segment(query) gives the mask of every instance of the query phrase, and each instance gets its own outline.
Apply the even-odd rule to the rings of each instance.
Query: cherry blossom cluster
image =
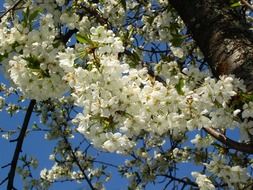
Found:
[[[165,136],[169,134],[176,136],[189,130],[200,129],[207,126],[217,128],[234,128],[238,123],[236,120],[236,114],[233,115],[233,110],[229,108],[228,104],[232,97],[239,91],[245,91],[242,82],[232,76],[223,76],[218,81],[197,70],[194,68],[184,69],[184,73],[181,72],[176,62],[161,62],[156,67],[156,74],[163,78],[166,82],[166,84],[156,81],[153,77],[148,74],[147,68],[138,69],[132,68],[127,64],[119,60],[118,53],[125,51],[122,44],[112,31],[106,29],[100,25],[98,28],[91,28],[89,38],[92,42],[94,50],[94,57],[90,57],[85,66],[75,68],[74,49],[69,49],[64,53],[59,53],[60,64],[67,73],[65,77],[73,91],[72,95],[75,99],[76,105],[83,107],[83,113],[78,114],[74,121],[78,124],[78,130],[93,142],[95,146],[99,147],[111,152],[127,153],[135,144],[133,140],[144,131],[149,132],[152,137],[157,136]],[[89,44],[84,44],[86,52]]]
[[[172,10],[168,8],[168,2],[163,0],[151,2],[105,0],[95,4],[87,0],[72,1],[62,0],[31,0],[25,2],[13,19],[11,13],[7,13],[2,19],[0,25],[0,58],[5,74],[25,98],[38,100],[37,110],[41,117],[41,123],[47,125],[49,130],[45,135],[46,140],[58,140],[58,144],[50,158],[55,163],[51,169],[43,169],[40,174],[45,188],[52,182],[62,179],[82,181],[85,177],[81,170],[75,170],[78,164],[74,163],[73,154],[87,170],[88,177],[99,178],[104,175],[103,168],[94,168],[81,151],[67,152],[68,144],[63,140],[75,138],[74,131],[84,136],[95,147],[102,151],[130,155],[134,154],[143,162],[126,160],[125,168],[138,168],[143,178],[144,183],[154,180],[158,173],[163,174],[171,169],[170,160],[176,163],[198,162],[196,154],[213,145],[215,141],[213,137],[198,134],[192,139],[187,139],[185,134],[208,127],[221,131],[231,129],[240,128],[240,141],[249,142],[253,134],[252,125],[253,105],[251,96],[247,94],[243,82],[232,75],[222,76],[218,79],[214,78],[208,69],[200,71],[198,63],[203,57],[192,41],[185,34],[186,28],[179,16]],[[242,167],[232,161],[229,165],[227,160],[220,156],[214,156],[215,152],[206,155],[207,159],[202,164],[209,172],[225,182],[231,189],[236,186],[244,188],[251,180],[246,167]],[[200,189],[215,189],[215,182],[209,174],[198,172],[192,172],[192,176]],[[151,43],[156,45],[160,43],[167,47],[166,51],[160,50],[155,54],[161,56],[155,61],[151,58],[146,62],[148,52],[154,53],[158,49],[148,49]],[[79,111],[74,117],[61,107],[67,103],[78,107]],[[134,183],[137,172],[129,171],[122,174],[130,180],[134,188],[142,188]],[[161,150],[168,145],[169,139],[179,143],[166,153]],[[9,0],[4,4],[8,10],[16,1]],[[4,107],[6,101],[4,97],[0,96],[0,110]],[[244,99],[241,108],[234,99]],[[104,189],[103,183],[96,183],[98,189]],[[63,164],[57,160],[59,156],[65,159]],[[141,142],[145,143],[145,147],[139,148]],[[188,140],[192,146],[183,144]],[[9,134],[4,134],[4,138],[10,138]],[[50,102],[54,101],[58,103],[53,106]],[[22,169],[22,175],[28,175]],[[191,58],[192,62],[188,63]]]
[[[58,62],[55,58],[59,50],[64,47],[60,45],[56,49],[54,43],[57,33],[54,23],[53,17],[51,14],[47,14],[40,17],[40,28],[30,29],[29,28],[32,23],[25,23],[28,25],[18,23],[18,17],[14,22],[14,27],[10,29],[5,27],[6,31],[3,31],[2,38],[5,45],[1,46],[2,50],[8,57],[3,62],[5,68],[14,84],[19,88],[26,97],[41,100],[45,100],[52,97],[60,97],[68,89],[67,85],[62,80],[63,74],[64,74]],[[12,41],[6,42],[6,39],[12,39]],[[9,49],[10,47],[14,47],[14,51]],[[33,22],[31,19],[29,22]]]

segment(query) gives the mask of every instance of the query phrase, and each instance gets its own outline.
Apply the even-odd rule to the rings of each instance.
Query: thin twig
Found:
[[[95,9],[86,5],[86,3],[83,3],[81,6],[82,9],[83,7],[83,10],[89,13],[90,15],[91,13],[91,16],[95,17],[98,22],[103,25],[109,24],[108,19],[105,18],[99,14],[99,12]]]
[[[0,22],[2,18],[8,13],[16,8],[23,0],[19,0],[15,3],[8,9],[0,16]]]
[[[0,186],[5,183],[8,179],[8,177],[5,178],[5,179],[0,182]]]
[[[178,181],[177,182],[185,184],[190,186],[197,187],[198,187],[197,183],[193,182],[189,179],[188,178],[184,178],[180,179],[182,178],[177,178],[171,175],[165,174],[161,175],[157,175],[159,178],[159,176],[168,178],[174,181]]]
[[[36,100],[31,100],[26,113],[21,130],[19,135],[17,139],[17,144],[14,153],[13,158],[11,163],[11,167],[8,176],[8,181],[7,190],[11,190],[15,189],[13,185],[14,181],[15,173],[20,152],[21,152],[23,143],[26,133],[33,109],[36,103]]]
[[[223,134],[219,132],[212,128],[206,127],[202,128],[209,134],[217,140],[224,144],[224,145],[228,146],[228,148],[234,149],[238,151],[240,151],[246,153],[253,154],[253,145],[251,142],[250,144],[244,143],[240,143],[233,140],[227,137]]]
[[[67,147],[71,153],[73,160],[77,165],[80,170],[84,176],[85,179],[91,189],[92,190],[97,190],[93,185],[91,182],[91,181],[87,175],[85,171],[79,162],[77,157],[76,157],[75,153],[72,148],[71,145],[68,140],[67,137],[63,136],[64,141],[68,147]]]
[[[2,169],[7,167],[11,165],[11,163],[9,163],[1,167]]]

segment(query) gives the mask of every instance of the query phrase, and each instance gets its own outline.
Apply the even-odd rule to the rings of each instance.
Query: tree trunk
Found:
[[[169,0],[170,4],[174,7],[185,23],[197,44],[199,46],[212,70],[213,74],[217,77],[220,75],[229,74],[235,74],[235,76],[244,80],[248,91],[253,91],[253,35],[249,28],[249,26],[246,22],[242,14],[235,9],[230,7],[229,0]]]

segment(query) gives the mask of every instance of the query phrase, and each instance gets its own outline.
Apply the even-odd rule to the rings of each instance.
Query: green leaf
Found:
[[[29,22],[31,23],[39,14],[40,13],[42,12],[42,9],[40,8],[36,10],[31,14],[29,16]]]
[[[92,44],[93,44],[92,40],[87,36],[89,35],[85,35],[77,34],[76,37],[77,41],[81,43]]]
[[[27,67],[31,69],[40,69],[40,62],[35,56],[31,56],[29,57],[24,57],[23,59],[27,61],[28,63],[27,62]]]
[[[132,62],[129,63],[129,66],[133,68],[134,68],[139,64],[140,60],[140,58],[138,54],[134,51],[128,54],[129,56],[128,55],[129,58]]]
[[[245,102],[249,102],[253,101],[253,94],[241,93],[240,95],[240,99]]]
[[[28,6],[25,11],[22,12],[23,20],[23,25],[25,28],[28,24],[28,16],[30,12],[30,10]]]
[[[6,53],[2,54],[0,54],[0,62],[4,60],[4,59],[8,57],[8,54]]]
[[[241,6],[241,4],[239,0],[238,2],[232,4],[229,6],[233,8]]]
[[[157,16],[151,16],[147,17],[147,21],[151,26],[153,22],[156,17]]]
[[[185,36],[183,36],[179,34],[172,34],[173,38],[172,38],[171,42],[173,46],[177,47],[181,46],[184,40],[185,40]]]
[[[163,60],[167,62],[170,62],[174,60],[175,59],[166,55],[160,54],[160,55],[162,59]]]
[[[132,28],[128,31],[127,35],[128,33],[128,40],[130,40],[133,35],[133,33],[135,29],[133,28]]]
[[[40,128],[38,126],[35,122],[32,126],[32,129],[36,130]]]
[[[184,95],[183,89],[184,85],[184,79],[180,78],[178,84],[175,85],[175,87],[179,95]]]
[[[100,122],[102,125],[104,130],[107,131],[113,131],[115,129],[115,125],[113,121],[112,116],[108,117],[100,117]]]

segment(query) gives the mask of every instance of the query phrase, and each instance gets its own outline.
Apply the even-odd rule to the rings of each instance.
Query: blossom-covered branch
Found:
[[[35,122],[29,133],[40,131],[47,141],[55,140],[55,146],[48,159],[53,162],[52,168],[40,170],[40,179],[34,179],[30,166],[37,167],[35,158],[25,156],[21,158],[23,164],[16,170],[23,178],[26,189],[47,189],[56,181],[85,181],[91,189],[105,189],[107,181],[112,179],[107,168],[117,167],[120,174],[128,180],[128,189],[143,189],[150,184],[158,184],[162,174],[169,174],[162,183],[163,187],[170,188],[190,186],[212,190],[225,184],[229,188],[247,188],[253,180],[250,174],[252,169],[251,144],[234,142],[218,131],[240,130],[240,142],[252,142],[253,132],[252,123],[253,106],[251,67],[251,33],[242,14],[227,1],[219,0],[194,0],[190,1],[176,0],[140,1],[128,0],[118,1],[58,0],[38,1],[25,1],[19,10],[13,10],[11,14],[5,14],[0,23],[0,59],[3,72],[7,75],[20,98],[18,104],[25,98],[37,100],[36,112],[40,119]],[[177,176],[180,163],[199,165],[187,174],[195,179],[195,182]],[[95,162],[98,155],[109,154],[115,157],[115,153],[122,158],[120,163]],[[0,89],[1,101],[4,106],[0,106],[11,114],[15,113],[17,106],[2,102],[9,101],[8,96]],[[8,138],[13,135],[11,131],[3,129],[3,138]],[[7,0],[4,7],[12,7],[16,2]],[[228,147],[223,153],[216,140]],[[252,19],[250,13],[246,19]],[[241,151],[228,151],[234,149]]]

